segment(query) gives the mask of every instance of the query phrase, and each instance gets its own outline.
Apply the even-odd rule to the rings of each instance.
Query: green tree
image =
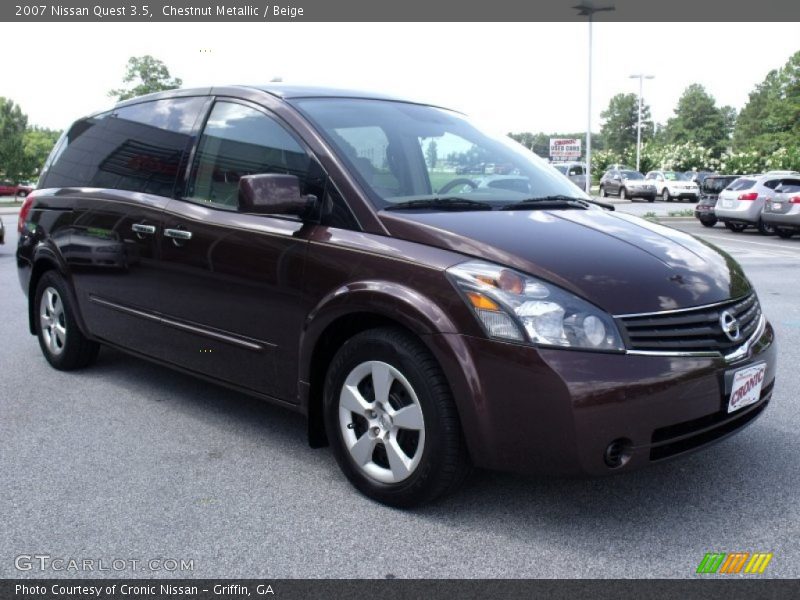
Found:
[[[436,141],[432,139],[429,143],[426,150],[426,156],[428,164],[431,169],[434,169],[437,163],[438,159],[438,151]]]
[[[172,78],[166,65],[161,61],[149,55],[137,57],[129,57],[123,83],[130,84],[127,88],[111,89],[108,94],[111,97],[115,97],[120,101],[155,92],[179,88],[183,81],[179,78]]]
[[[15,183],[20,181],[24,175],[25,167],[25,156],[23,142],[28,119],[19,106],[12,101],[0,96],[0,170],[5,178],[12,179]]]
[[[733,140],[734,148],[740,151],[751,149],[766,154],[770,154],[782,148],[796,147],[800,134],[800,51],[797,51],[781,69],[771,71],[761,83],[750,93],[748,101],[742,110],[736,122]]]
[[[26,179],[36,179],[44,163],[53,147],[61,135],[61,131],[47,129],[34,126],[27,129],[23,137],[24,163],[24,168],[23,172]]]
[[[717,107],[715,100],[701,84],[692,84],[683,93],[674,112],[675,116],[669,119],[664,130],[665,140],[670,144],[682,144],[688,142],[693,142],[710,149],[717,158],[728,144],[730,131],[731,107]]]
[[[627,149],[636,145],[637,137],[638,111],[638,95],[631,93],[625,94],[621,93],[612,97],[606,110],[602,112],[601,116],[604,120],[601,130],[601,134],[605,144],[605,148],[620,154]],[[649,106],[643,101],[642,106],[642,143],[653,137],[653,123],[651,119]]]

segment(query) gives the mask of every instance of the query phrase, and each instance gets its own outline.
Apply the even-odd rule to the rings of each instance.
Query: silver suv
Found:
[[[583,190],[586,186],[586,167],[585,163],[579,162],[564,162],[560,163],[553,163],[552,166],[567,177],[576,185]]]
[[[765,206],[762,215],[762,220],[766,225],[774,227],[776,234],[782,238],[789,238],[800,232],[800,176],[794,179],[785,179],[776,187],[774,196],[765,202]]]
[[[775,233],[774,226],[762,220],[762,214],[766,201],[772,199],[775,195],[775,189],[785,181],[795,181],[800,173],[782,172],[743,176],[736,180],[720,193],[715,208],[715,214],[718,220],[724,222],[727,228],[738,233],[749,227],[756,227],[763,235],[771,235]]]

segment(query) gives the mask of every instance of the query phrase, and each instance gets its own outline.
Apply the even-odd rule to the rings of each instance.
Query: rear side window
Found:
[[[800,179],[790,179],[788,180],[782,180],[776,191],[780,193],[793,193],[800,192]]]
[[[779,179],[775,179],[773,180],[764,181],[763,186],[773,190],[780,184],[781,180]]]
[[[213,108],[199,143],[186,196],[188,199],[221,207],[235,209],[238,202],[238,181],[244,175],[268,173],[283,173],[296,175],[305,187],[307,183],[311,161],[308,155],[290,133],[275,120],[258,110],[238,103],[218,102]]]
[[[43,187],[95,187],[135,191],[171,197],[174,193],[177,179],[185,165],[184,158],[192,143],[192,131],[206,101],[203,97],[156,100],[124,107],[76,122],[54,149],[52,161]]]
[[[574,176],[575,175],[582,175],[584,174],[584,170],[582,166],[580,165],[572,165],[574,166],[570,167],[569,174],[570,175]]]
[[[730,184],[726,189],[733,191],[740,191],[749,189],[755,184],[755,180],[746,178],[739,178]]]

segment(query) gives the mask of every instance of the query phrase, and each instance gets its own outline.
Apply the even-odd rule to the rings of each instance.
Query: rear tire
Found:
[[[717,222],[717,220],[716,219],[710,220],[711,219],[707,219],[705,220],[700,220],[701,224],[706,227],[710,228],[715,226]]]
[[[746,227],[746,225],[739,223],[726,222],[725,225],[728,230],[738,233],[743,231]]]
[[[763,220],[759,220],[757,227],[758,231],[763,235],[770,236],[775,234],[775,230],[774,226],[764,223]]]
[[[648,196],[647,199],[648,202],[654,202],[656,201],[656,197],[654,196]]]
[[[55,271],[48,271],[41,278],[37,285],[34,301],[35,328],[41,349],[49,364],[57,369],[67,371],[88,367],[96,358],[99,351],[99,344],[87,338],[79,328],[75,316],[75,308],[71,303],[66,282],[62,276]]]
[[[776,235],[782,239],[787,239],[791,238],[794,234],[795,230],[790,229],[776,228],[775,231]]]
[[[336,460],[349,481],[366,496],[390,506],[408,508],[429,502],[456,489],[470,472],[470,465],[457,411],[448,385],[439,365],[425,346],[412,335],[398,328],[387,327],[364,331],[344,343],[331,362],[325,382],[324,403],[325,425]]]

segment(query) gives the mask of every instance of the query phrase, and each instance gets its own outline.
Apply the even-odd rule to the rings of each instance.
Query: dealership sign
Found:
[[[578,138],[550,138],[550,158],[555,160],[578,159],[581,155],[581,140]]]

